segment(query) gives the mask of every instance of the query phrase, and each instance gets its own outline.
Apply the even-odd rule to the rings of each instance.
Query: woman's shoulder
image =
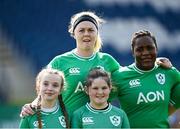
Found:
[[[50,61],[50,64],[55,63],[59,63],[70,59],[74,56],[73,55],[72,51],[70,51],[56,56]]]
[[[174,67],[168,68],[157,67],[159,68],[157,69],[159,72],[163,72],[168,75],[170,76],[179,77],[180,79],[180,73],[178,69]]]
[[[103,61],[110,63],[115,63],[119,65],[119,64],[115,58],[111,55],[107,53],[99,52],[97,52],[97,58]]]
[[[54,57],[55,59],[64,58],[68,57],[73,55],[73,52],[71,51],[69,51],[58,55]]]
[[[113,58],[112,55],[111,55],[108,53],[101,52],[97,52],[97,55],[100,57],[106,57]]]

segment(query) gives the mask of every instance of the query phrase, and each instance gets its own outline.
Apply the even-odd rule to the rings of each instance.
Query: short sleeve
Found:
[[[29,125],[27,117],[25,117],[21,119],[19,126],[20,129],[30,128]]]

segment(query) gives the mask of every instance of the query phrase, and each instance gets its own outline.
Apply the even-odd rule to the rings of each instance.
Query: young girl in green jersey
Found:
[[[111,81],[109,74],[100,68],[96,68],[91,70],[87,76],[86,82],[86,86],[85,90],[88,95],[90,99],[90,102],[76,110],[73,114],[71,124],[72,122],[72,128],[130,128],[128,119],[124,111],[112,105],[108,102],[109,95],[111,91],[112,88]]]
[[[106,53],[99,52],[102,46],[102,44],[100,34],[100,25],[105,21],[94,13],[89,11],[83,11],[72,16],[71,19],[69,27],[69,32],[76,42],[76,48],[70,51],[63,54],[57,56],[49,63],[48,67],[50,67],[64,72],[67,84],[66,86],[66,90],[62,91],[62,96],[65,104],[68,109],[73,112],[74,111],[89,101],[88,97],[84,91],[84,81],[90,69],[95,68],[93,67],[99,66],[103,68],[112,74],[114,71],[118,70],[120,66],[118,62],[110,55]],[[29,105],[31,104],[26,104],[23,108],[20,116],[24,116],[29,114],[33,114],[33,109],[32,111]]]
[[[38,129],[45,128],[69,128],[68,116],[62,99],[62,95],[61,94],[59,95],[60,92],[62,92],[64,85],[64,74],[60,71],[54,69],[46,68],[48,69],[44,69],[37,75],[36,80],[36,89],[38,97],[37,107],[38,108],[34,109],[35,113],[36,114],[32,115],[22,118],[20,124],[20,128],[40,128]]]

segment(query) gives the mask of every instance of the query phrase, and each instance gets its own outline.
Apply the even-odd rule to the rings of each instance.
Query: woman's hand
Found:
[[[20,115],[21,119],[22,118],[26,116],[33,115],[34,113],[33,109],[31,108],[33,108],[30,103],[29,104],[25,104],[22,108]]]
[[[159,65],[163,67],[164,68],[171,68],[172,67],[172,63],[171,62],[168,58],[162,57],[158,57],[156,60],[157,65]]]

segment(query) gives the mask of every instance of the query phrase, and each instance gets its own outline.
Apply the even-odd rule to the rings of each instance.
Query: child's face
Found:
[[[39,92],[42,98],[42,100],[51,101],[52,101],[56,100],[62,88],[61,86],[62,80],[62,79],[59,75],[47,73],[46,74],[45,73],[41,79],[40,84],[40,92]]]
[[[90,104],[94,107],[98,109],[98,108],[102,108],[107,105],[107,100],[108,100],[111,89],[111,88],[103,78],[99,78],[95,79],[92,83],[92,85],[88,87],[88,92],[90,99]]]

